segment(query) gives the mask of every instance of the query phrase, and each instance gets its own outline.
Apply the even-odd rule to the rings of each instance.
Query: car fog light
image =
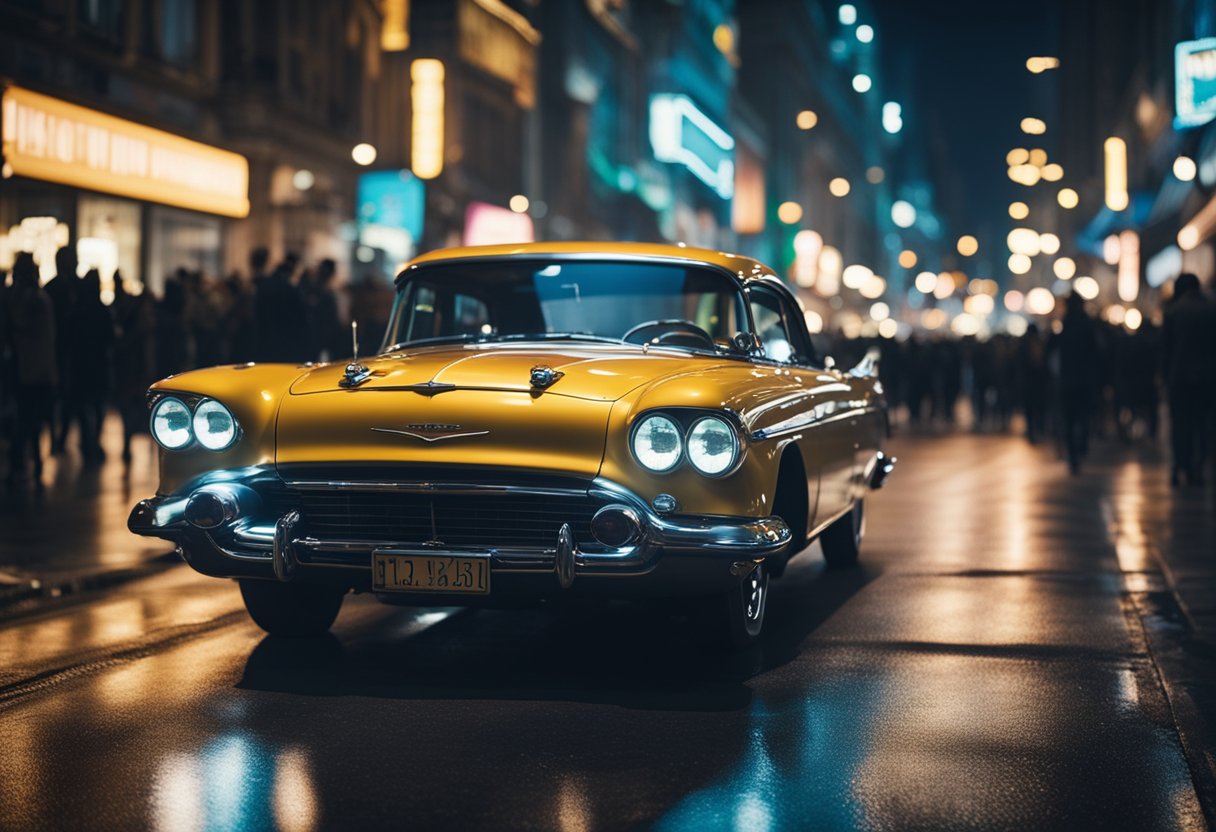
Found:
[[[600,509],[594,516],[591,523],[591,531],[596,540],[607,547],[618,548],[628,545],[637,539],[641,532],[640,522],[637,515],[632,509],[622,506],[611,505]]]
[[[193,526],[203,529],[214,529],[238,516],[238,508],[235,501],[228,495],[206,490],[200,490],[191,495],[187,501],[184,511],[185,519]]]

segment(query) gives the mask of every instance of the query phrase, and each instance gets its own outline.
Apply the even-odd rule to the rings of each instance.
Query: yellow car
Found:
[[[742,646],[758,638],[765,616],[769,581],[817,536],[829,565],[847,566],[858,559],[866,489],[879,487],[895,462],[882,453],[887,407],[872,356],[847,373],[814,350],[798,302],[771,270],[748,257],[680,246],[566,243],[455,249],[420,256],[401,272],[385,343],[376,355],[344,364],[255,364],[209,368],[163,379],[149,390],[152,433],[162,450],[159,493],[135,506],[128,523],[132,532],[173,540],[188,563],[203,574],[237,579],[251,617],[271,634],[308,635],[329,629],[347,591],[370,592],[389,603],[446,605],[514,604],[585,595],[706,599],[729,642]]]

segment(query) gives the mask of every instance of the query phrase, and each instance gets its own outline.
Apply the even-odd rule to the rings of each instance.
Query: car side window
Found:
[[[807,364],[813,360],[814,353],[803,329],[790,317],[793,313],[790,304],[775,292],[765,287],[752,287],[748,293],[756,334],[761,338],[763,355],[768,359],[785,363]]]

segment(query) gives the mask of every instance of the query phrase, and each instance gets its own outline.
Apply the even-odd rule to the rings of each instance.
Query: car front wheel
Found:
[[[819,537],[825,560],[828,566],[834,568],[843,568],[853,566],[858,562],[861,542],[864,531],[864,501],[857,500],[850,511],[831,524]]]
[[[341,607],[346,590],[325,586],[255,580],[240,580],[239,585],[246,608],[254,622],[269,634],[287,637],[301,637],[321,635],[327,631],[333,623]]]

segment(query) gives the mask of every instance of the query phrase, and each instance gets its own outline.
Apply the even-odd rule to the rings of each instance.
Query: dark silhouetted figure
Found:
[[[1030,323],[1019,343],[1018,354],[1018,365],[1021,397],[1026,426],[1026,436],[1030,443],[1035,444],[1046,434],[1049,381],[1047,357],[1047,346],[1036,324]]]
[[[135,435],[148,432],[148,414],[145,397],[147,389],[156,379],[156,318],[154,302],[148,293],[133,295],[127,292],[120,275],[115,272],[115,298],[112,308],[114,313],[117,332],[114,354],[114,402],[120,414],[123,426],[123,462],[131,461],[131,440]]]
[[[259,343],[257,360],[271,362],[303,362],[311,359],[307,317],[300,290],[293,280],[296,268],[295,262],[289,258],[279,265],[270,276],[258,282],[255,287],[255,318]]]
[[[1171,484],[1178,485],[1183,475],[1189,484],[1202,484],[1206,452],[1206,430],[1212,402],[1212,387],[1216,380],[1216,313],[1212,304],[1204,297],[1197,276],[1184,272],[1175,279],[1173,298],[1164,311],[1162,342],[1163,371],[1168,397],[1172,452]]]
[[[1075,475],[1079,473],[1081,464],[1087,454],[1093,411],[1101,381],[1100,367],[1101,351],[1097,326],[1084,309],[1084,299],[1074,291],[1067,299],[1061,330],[1052,337],[1049,347],[1058,357],[1058,382],[1064,446],[1070,472]]]
[[[336,274],[336,263],[328,258],[321,261],[305,286],[304,297],[309,322],[308,327],[314,342],[312,346],[314,359],[332,360],[350,351],[349,336],[343,332],[339,318],[337,297],[333,285]]]
[[[66,246],[59,249],[55,254],[56,276],[47,283],[45,290],[53,303],[56,326],[56,358],[58,367],[59,395],[53,406],[52,451],[57,454],[64,450],[68,431],[77,416],[72,410],[72,394],[73,380],[71,376],[69,322],[77,298],[79,279],[77,273],[77,258],[73,248]]]
[[[187,299],[185,289],[179,282],[173,279],[166,281],[162,298],[156,309],[156,377],[161,378],[190,369],[189,342],[186,330],[186,317]]]
[[[86,465],[95,466],[104,461],[104,454],[100,442],[100,435],[110,391],[111,359],[115,336],[113,319],[110,309],[102,303],[100,275],[97,269],[90,269],[80,283],[77,302],[69,319],[69,366],[73,382],[71,391],[72,409],[78,416],[80,423],[80,450]]]
[[[10,479],[17,481],[25,477],[28,456],[32,456],[35,488],[42,488],[42,461],[40,438],[43,426],[50,423],[58,374],[58,365],[55,308],[47,292],[40,288],[38,269],[31,254],[24,252],[17,255],[12,271],[14,284],[5,304],[7,315],[5,326],[13,362],[14,400],[16,407],[16,423],[10,451]]]

